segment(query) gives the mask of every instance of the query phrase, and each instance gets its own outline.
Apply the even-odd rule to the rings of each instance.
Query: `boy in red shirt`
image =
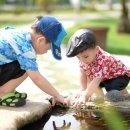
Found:
[[[105,88],[107,92],[113,90],[118,90],[122,92],[122,94],[124,94],[128,95],[126,88],[130,80],[130,71],[120,60],[116,59],[116,58],[100,48],[100,47],[96,45],[96,38],[93,32],[87,29],[80,29],[74,33],[70,39],[69,42],[67,49],[67,54],[66,52],[67,57],[72,57],[76,56],[79,60],[80,72],[80,86],[82,91],[80,93],[77,98],[78,98],[76,102],[75,101],[75,105],[79,105],[86,102],[93,93],[95,93],[97,95],[104,96],[104,94],[102,90],[102,87],[106,87]]]

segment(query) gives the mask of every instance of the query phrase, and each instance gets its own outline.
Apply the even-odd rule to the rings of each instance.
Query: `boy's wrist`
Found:
[[[90,97],[86,91],[84,92],[84,96],[86,100],[86,102],[89,98]]]
[[[85,91],[87,89],[82,88],[81,91]]]
[[[54,97],[54,98],[59,99],[59,98],[63,97],[63,96],[59,94],[55,96]]]

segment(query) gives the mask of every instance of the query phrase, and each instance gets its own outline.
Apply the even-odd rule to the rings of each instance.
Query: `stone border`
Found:
[[[51,109],[51,107],[50,103],[46,100],[44,95],[42,94],[38,94],[40,95],[33,95],[29,96],[29,97],[25,106],[17,108],[7,107],[0,106],[0,130],[16,130],[21,127],[38,120],[39,118],[40,120],[43,116],[44,115]]]

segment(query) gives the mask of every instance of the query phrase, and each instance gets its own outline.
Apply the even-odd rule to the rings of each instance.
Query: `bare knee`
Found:
[[[7,92],[8,94],[8,89],[7,91],[4,87],[4,85],[2,86],[0,86],[0,96],[2,96],[6,94]]]
[[[26,72],[25,74],[18,78],[14,79],[11,80],[4,84],[5,85],[0,86],[0,96],[2,96],[15,90],[27,77],[27,76]]]

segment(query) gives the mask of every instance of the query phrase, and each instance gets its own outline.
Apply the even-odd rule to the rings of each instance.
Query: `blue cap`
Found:
[[[64,28],[60,22],[55,18],[51,16],[43,16],[40,20],[36,22],[36,24],[37,28],[41,31],[50,42],[51,44],[51,50],[53,55],[55,59],[60,60],[61,60],[61,50],[60,46],[63,39],[67,34]]]

